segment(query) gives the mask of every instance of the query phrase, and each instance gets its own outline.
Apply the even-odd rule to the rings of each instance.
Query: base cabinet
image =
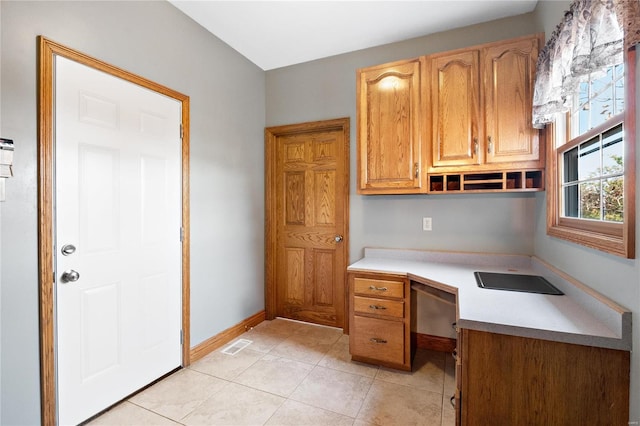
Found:
[[[457,424],[468,425],[627,425],[629,421],[629,390],[630,352],[578,345],[471,330],[462,329],[458,357],[461,362],[460,380],[457,394]]]
[[[386,366],[407,371],[411,371],[410,314],[410,282],[406,277],[384,274],[360,273],[349,273],[349,307],[350,315],[349,324],[350,352],[353,360]]]

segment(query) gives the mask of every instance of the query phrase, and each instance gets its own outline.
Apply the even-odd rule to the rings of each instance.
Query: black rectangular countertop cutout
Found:
[[[513,291],[536,293],[554,295],[563,295],[564,293],[559,290],[542,276],[502,273],[480,272],[474,272],[476,280],[478,286],[482,288],[502,290]]]

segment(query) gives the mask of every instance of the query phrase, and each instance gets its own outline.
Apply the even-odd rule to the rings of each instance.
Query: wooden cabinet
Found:
[[[540,132],[532,127],[532,105],[535,71],[539,47],[543,41],[537,37],[528,37],[492,45],[482,48],[483,64],[483,84],[485,113],[486,163],[490,164],[520,162],[533,162],[530,166],[541,167],[539,136]]]
[[[432,116],[431,137],[432,156],[431,167],[476,165],[481,163],[482,153],[479,149],[479,142],[485,138],[481,125],[479,53],[478,49],[459,52],[436,55],[430,58],[431,92],[431,112]]]
[[[503,41],[461,50],[433,55],[429,57],[431,80],[431,101],[432,123],[430,172],[457,171],[463,170],[470,171],[540,168],[543,163],[540,154],[539,131],[531,126],[534,77],[540,40],[538,36],[529,36],[508,41]]]
[[[462,379],[462,362],[464,353],[462,344],[463,338],[461,331],[454,322],[453,327],[456,332],[456,347],[453,356],[455,360],[455,380],[456,386],[454,394],[450,397],[454,400],[454,407],[456,415],[456,426],[461,426],[461,409],[462,403],[461,399]]]
[[[409,280],[405,277],[388,274],[358,273],[349,273],[350,339],[350,352],[353,360],[371,363],[409,371],[411,370],[410,317],[410,305],[409,301],[410,293]]]
[[[534,77],[538,51],[544,37],[539,34],[462,49],[361,69],[357,73],[358,194],[446,193],[451,192],[541,191],[544,187],[544,143],[540,139],[540,132],[531,126]]]
[[[462,329],[460,334],[462,339],[458,344],[458,358],[461,368],[455,370],[458,382],[457,399],[457,423],[464,425],[565,425],[588,424],[627,425],[629,420],[629,388],[630,352],[623,351]]]
[[[396,193],[413,193],[422,192],[423,182],[422,169],[423,165],[421,139],[422,123],[420,108],[421,104],[421,70],[424,66],[424,59],[414,59],[358,70],[357,77],[357,113],[358,133],[357,137],[358,165],[358,192],[373,194]]]

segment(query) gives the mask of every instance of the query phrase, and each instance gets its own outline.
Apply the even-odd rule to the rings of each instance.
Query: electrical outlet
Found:
[[[423,217],[422,220],[422,227],[423,231],[431,231],[432,229],[432,218],[430,217]]]

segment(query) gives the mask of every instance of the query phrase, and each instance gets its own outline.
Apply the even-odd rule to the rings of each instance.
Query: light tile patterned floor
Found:
[[[454,424],[455,412],[448,401],[455,388],[453,359],[445,353],[417,350],[412,373],[388,369],[350,361],[348,338],[341,330],[281,319],[264,322],[240,337],[254,342],[234,355],[227,355],[218,350],[121,403],[88,424],[91,425],[296,425],[365,426],[410,425],[441,426]]]

